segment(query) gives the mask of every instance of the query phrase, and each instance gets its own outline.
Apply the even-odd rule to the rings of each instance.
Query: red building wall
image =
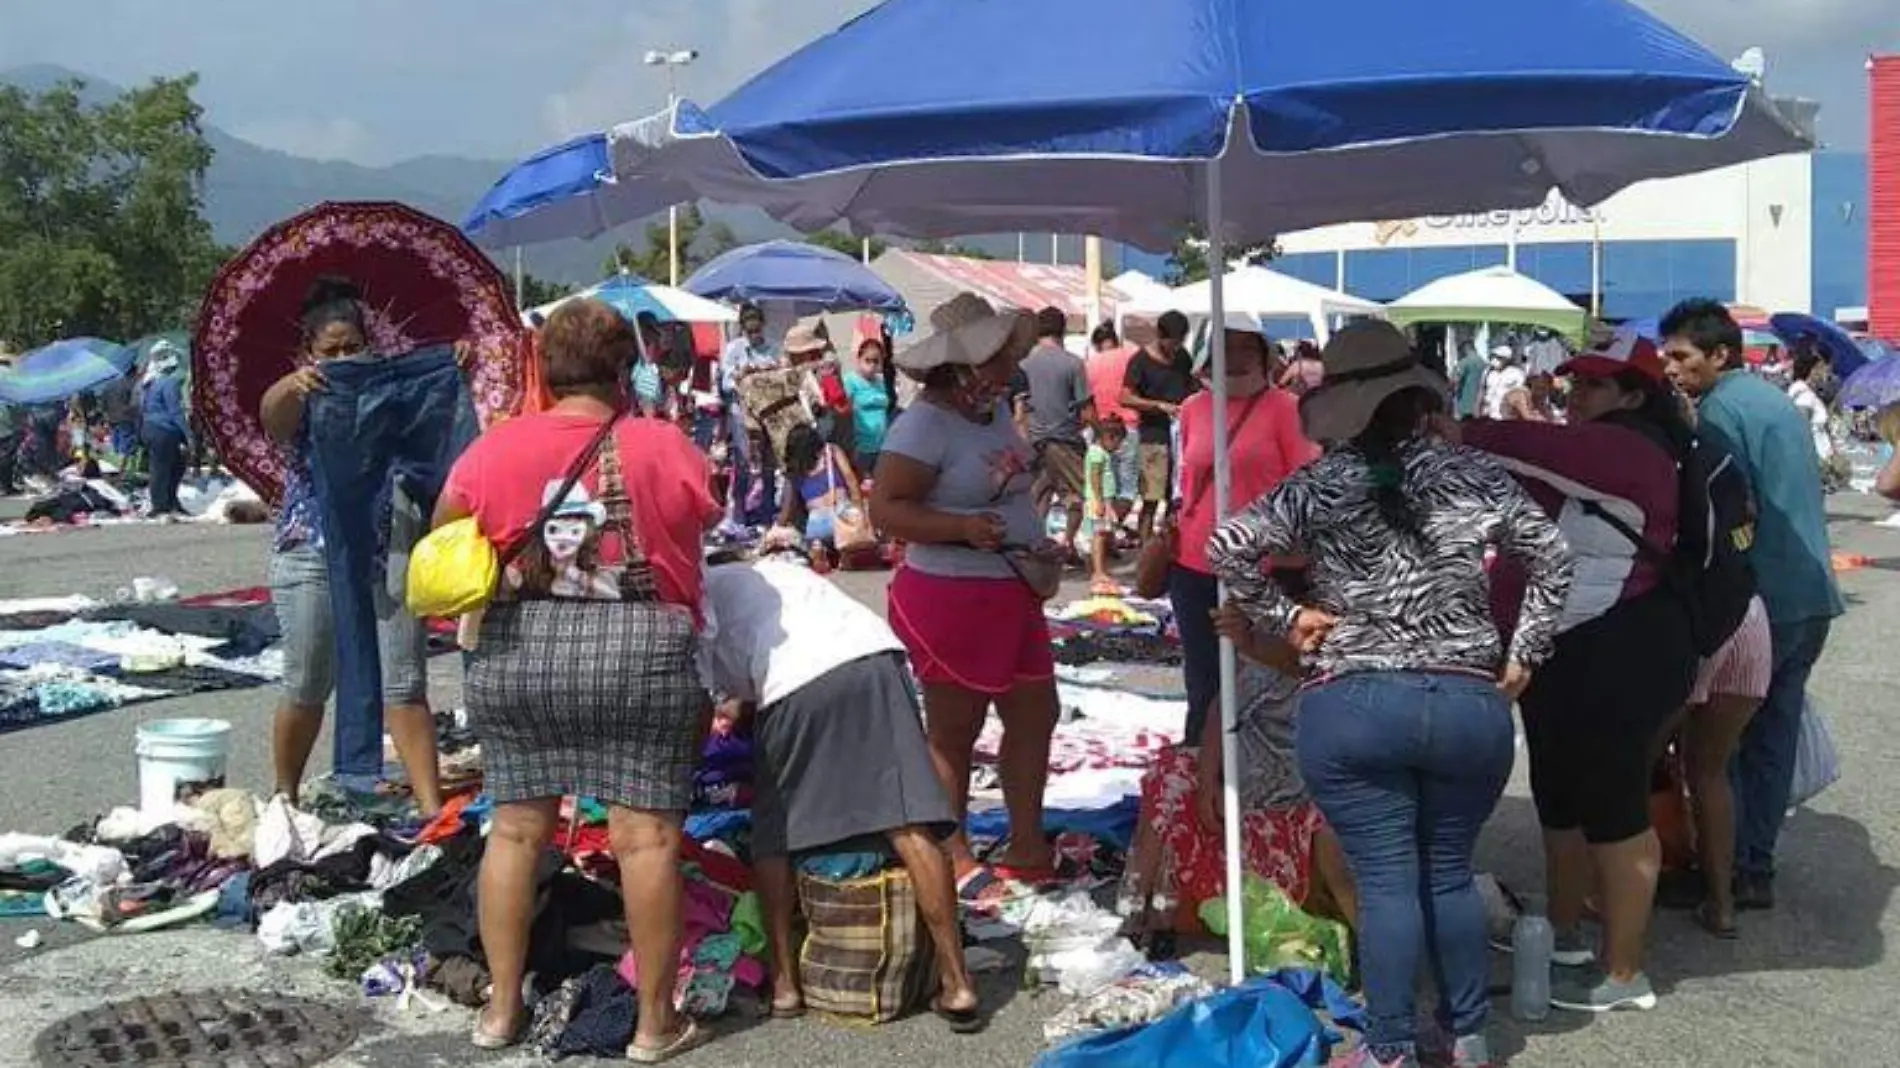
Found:
[[[1871,125],[1869,146],[1870,222],[1868,261],[1868,286],[1871,333],[1886,339],[1900,339],[1900,56],[1883,56],[1870,60],[1870,107]]]

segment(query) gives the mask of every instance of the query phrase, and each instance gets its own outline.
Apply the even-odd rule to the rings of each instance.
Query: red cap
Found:
[[[1665,364],[1654,342],[1626,326],[1619,329],[1612,338],[1562,364],[1557,369],[1558,375],[1589,377],[1613,377],[1627,371],[1637,371],[1660,385],[1667,382]]]

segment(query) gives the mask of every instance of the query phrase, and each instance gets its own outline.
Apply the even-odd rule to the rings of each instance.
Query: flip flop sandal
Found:
[[[794,1004],[782,1005],[773,1002],[769,1008],[769,1018],[776,1020],[793,1020],[803,1018],[806,1013],[806,1007],[802,1001]]]
[[[943,1006],[940,1000],[933,1000],[930,1007],[932,1012],[946,1023],[953,1034],[968,1035],[979,1033],[984,1029],[984,1022],[978,1008],[955,1010]]]
[[[638,1064],[662,1064],[706,1044],[711,1038],[710,1031],[702,1029],[688,1017],[685,1024],[665,1046],[654,1048],[641,1047],[630,1043],[626,1050],[627,1059]]]
[[[1727,941],[1739,939],[1739,930],[1735,923],[1722,924],[1716,919],[1714,911],[1706,902],[1692,911],[1693,920],[1707,932],[1718,939]]]
[[[957,894],[959,902],[965,906],[978,911],[994,911],[1009,897],[1010,891],[1004,879],[995,871],[987,867],[979,867],[957,882]]]

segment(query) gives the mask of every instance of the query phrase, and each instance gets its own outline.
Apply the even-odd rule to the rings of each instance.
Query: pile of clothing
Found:
[[[265,635],[247,625],[215,636],[155,626],[155,614],[199,612],[174,605],[101,606],[87,615],[30,629],[0,629],[0,730],[185,694],[256,687],[282,676],[282,655],[268,648],[277,639],[274,619]]]

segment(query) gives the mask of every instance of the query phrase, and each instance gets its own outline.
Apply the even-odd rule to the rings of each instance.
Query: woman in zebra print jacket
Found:
[[[1308,437],[1327,444],[1328,451],[1215,531],[1208,557],[1243,611],[1267,632],[1285,636],[1304,653],[1306,672],[1295,743],[1301,775],[1347,853],[1360,890],[1357,930],[1370,1015],[1366,1049],[1378,1064],[1410,1063],[1415,1043],[1414,976],[1431,946],[1444,1026],[1457,1038],[1458,1065],[1489,1062],[1483,1030],[1489,1007],[1485,912],[1470,869],[1476,838],[1503,791],[1515,755],[1511,703],[1550,651],[1572,576],[1570,550],[1557,528],[1498,461],[1427,435],[1427,419],[1444,408],[1447,387],[1443,378],[1420,366],[1403,335],[1386,323],[1366,322],[1342,329],[1324,349],[1324,382],[1300,404]],[[1522,562],[1528,576],[1519,626],[1505,648],[1491,614],[1485,557],[1493,547]],[[1311,604],[1295,603],[1266,576],[1267,559],[1298,554],[1310,560]]]

